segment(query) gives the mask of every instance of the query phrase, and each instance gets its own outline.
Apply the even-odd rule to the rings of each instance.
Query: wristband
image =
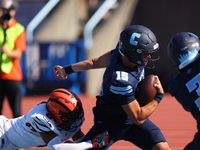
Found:
[[[157,94],[154,99],[155,100],[159,103],[160,103],[160,102],[164,96],[164,93],[157,93]]]
[[[72,66],[70,65],[68,65],[64,67],[65,73],[68,75],[74,73],[73,69],[72,71]]]

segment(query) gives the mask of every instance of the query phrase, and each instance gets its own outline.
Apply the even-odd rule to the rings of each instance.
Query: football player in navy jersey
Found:
[[[185,150],[199,150],[200,148],[200,131],[199,133],[200,127],[200,88],[200,56],[199,52],[200,48],[200,42],[198,36],[192,33],[188,32],[181,32],[172,37],[168,45],[168,56],[174,67],[175,66],[179,70],[179,74],[174,77],[170,82],[168,88],[169,91],[171,95],[175,97],[185,110],[191,113],[194,118],[197,122],[197,127],[198,131],[195,135],[193,141],[188,144],[184,149]]]
[[[57,64],[54,68],[55,77],[62,79],[66,79],[72,72],[85,71],[91,69],[102,68],[106,68],[103,78],[102,89],[100,93],[97,97],[96,105],[93,109],[94,117],[94,125],[86,135],[83,140],[84,141],[93,138],[96,134],[101,133],[107,130],[110,136],[110,141],[108,145],[98,149],[108,149],[113,144],[119,140],[124,140],[132,143],[144,150],[171,150],[165,138],[158,127],[148,118],[154,111],[164,96],[164,92],[161,84],[159,78],[155,75],[156,82],[154,86],[157,90],[157,96],[150,102],[141,108],[134,95],[139,81],[144,78],[144,67],[152,68],[155,66],[155,62],[159,59],[159,55],[153,56],[159,48],[156,37],[150,29],[141,25],[134,25],[126,28],[121,32],[119,41],[115,49],[108,52],[97,58],[86,60],[62,67]]]

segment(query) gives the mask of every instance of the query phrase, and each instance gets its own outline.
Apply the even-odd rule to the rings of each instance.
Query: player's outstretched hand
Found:
[[[155,78],[155,82],[154,86],[157,90],[157,93],[164,93],[164,91],[160,81],[158,77],[159,76],[154,76]]]
[[[68,77],[68,76],[65,71],[63,67],[58,65],[57,65],[55,66],[54,67],[54,74],[56,78],[65,79],[69,78]]]
[[[98,136],[96,136],[91,140],[92,142],[92,144],[94,148],[98,148],[108,145],[109,141],[109,133],[106,131],[102,133],[97,135]]]

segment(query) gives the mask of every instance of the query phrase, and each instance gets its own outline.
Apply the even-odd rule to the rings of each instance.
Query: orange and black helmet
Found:
[[[47,109],[54,120],[61,128],[72,132],[76,130],[83,122],[84,120],[84,112],[83,110],[81,101],[79,97],[74,93],[65,89],[61,88],[60,88],[52,91],[49,97],[47,104]]]

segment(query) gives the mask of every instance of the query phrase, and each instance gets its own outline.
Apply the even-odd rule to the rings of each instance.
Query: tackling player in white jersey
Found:
[[[107,131],[86,142],[79,143],[84,136],[84,134],[80,128],[84,121],[84,112],[81,101],[78,96],[74,93],[65,89],[60,88],[52,91],[47,102],[43,102],[39,104],[33,108],[26,114],[20,117],[12,119],[8,119],[2,115],[0,117],[0,150],[14,150],[20,148],[29,148],[39,146],[47,146],[53,150],[81,150],[93,148],[98,148],[107,144],[109,136]],[[72,137],[73,143],[63,143],[66,141]],[[102,140],[97,140],[100,138]]]

